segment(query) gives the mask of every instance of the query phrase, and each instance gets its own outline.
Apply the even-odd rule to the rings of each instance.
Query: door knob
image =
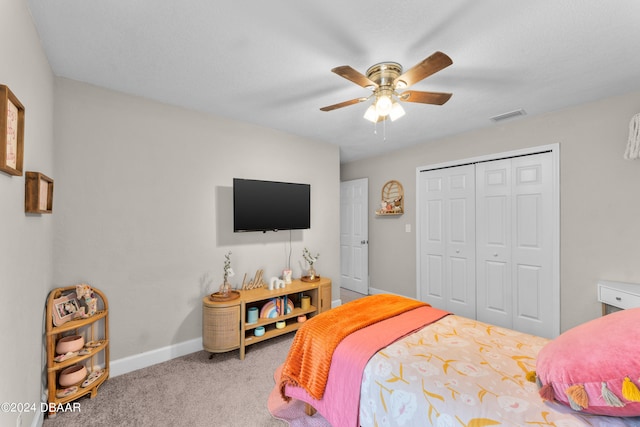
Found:
[[[364,244],[363,245],[368,243],[368,241],[366,240],[361,240],[360,244]]]

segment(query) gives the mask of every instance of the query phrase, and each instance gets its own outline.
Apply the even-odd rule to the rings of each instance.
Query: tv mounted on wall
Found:
[[[310,229],[310,184],[303,184],[234,178],[233,185],[234,232],[291,230],[296,229]]]

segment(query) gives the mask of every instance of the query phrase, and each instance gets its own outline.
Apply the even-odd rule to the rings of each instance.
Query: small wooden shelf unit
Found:
[[[240,349],[240,359],[244,359],[246,347],[253,344],[291,332],[296,331],[302,324],[297,321],[297,316],[304,315],[308,318],[325,311],[331,307],[331,279],[321,278],[316,282],[304,282],[300,280],[294,280],[283,288],[271,290],[264,288],[240,291],[240,297],[234,300],[222,302],[212,301],[209,296],[203,297],[203,349],[211,354]],[[247,324],[247,313],[249,308],[255,307],[259,310],[268,302],[273,299],[285,296],[292,300],[295,307],[292,312],[273,318],[258,318],[258,322]],[[301,299],[303,295],[310,297],[310,306],[307,310],[301,308]],[[263,336],[254,336],[254,330],[260,326],[266,328]],[[278,330],[274,325],[279,321],[285,321],[287,326]]]
[[[95,288],[91,288],[98,299],[99,310],[93,315],[87,318],[72,320],[58,326],[53,325],[52,309],[54,300],[65,294],[75,291],[75,286],[57,288],[51,291],[47,300],[46,311],[46,340],[47,362],[47,378],[49,417],[55,416],[55,411],[50,411],[53,407],[70,402],[90,393],[91,398],[96,397],[98,388],[109,377],[109,341],[108,318],[108,302],[104,293]],[[86,388],[78,385],[78,391],[64,397],[56,397],[59,373],[66,367],[83,362],[89,373],[96,369],[102,369],[97,363],[101,353],[104,365],[105,373]],[[91,341],[101,341],[100,345],[91,349],[89,354],[72,357],[61,362],[55,362],[56,353],[55,349],[58,339],[68,335],[84,335],[85,343]],[[101,319],[102,327],[100,332],[97,327]]]

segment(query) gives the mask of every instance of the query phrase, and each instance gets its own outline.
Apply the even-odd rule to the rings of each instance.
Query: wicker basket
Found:
[[[238,331],[238,326],[240,323],[240,305],[230,307],[218,308],[203,307],[203,313],[204,317],[203,326],[203,342],[205,342],[212,348],[205,350],[218,352],[238,348],[240,344],[240,337]]]

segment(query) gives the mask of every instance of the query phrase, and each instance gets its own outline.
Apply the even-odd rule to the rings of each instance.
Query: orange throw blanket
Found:
[[[287,384],[302,387],[315,399],[321,399],[324,393],[334,350],[343,339],[351,333],[375,323],[421,306],[426,306],[430,304],[395,295],[379,294],[361,298],[322,313],[308,320],[297,332],[282,370],[280,389],[281,395],[287,402],[291,399],[283,394]]]

